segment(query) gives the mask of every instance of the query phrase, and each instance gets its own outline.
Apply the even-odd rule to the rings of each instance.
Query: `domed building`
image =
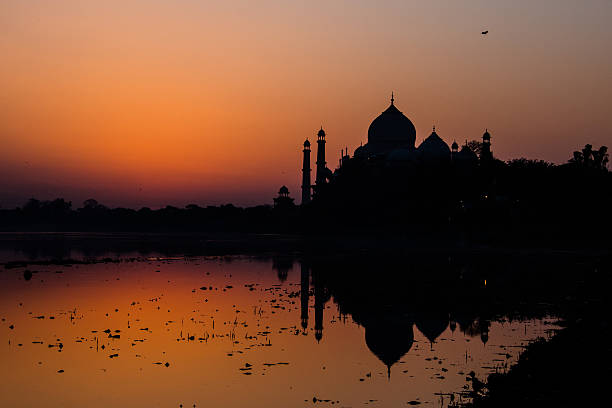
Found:
[[[274,208],[283,209],[290,208],[294,206],[294,199],[289,196],[289,191],[287,187],[283,185],[279,190],[278,197],[274,198]]]
[[[409,166],[415,164],[419,158],[418,153],[416,149],[402,148],[397,149],[389,153],[386,159],[388,166],[394,167]]]
[[[391,166],[401,166],[421,161],[441,161],[450,160],[451,150],[444,140],[435,132],[435,127],[430,135],[416,149],[416,130],[414,124],[394,104],[395,100],[392,94],[390,106],[376,118],[372,122],[368,130],[368,143],[355,149],[354,156],[358,158],[368,159],[375,158],[384,159]]]
[[[453,159],[457,161],[457,162],[466,163],[472,163],[474,164],[478,162],[478,156],[470,148],[467,144],[463,145],[460,151],[453,155]]]
[[[392,93],[390,106],[372,121],[368,129],[367,138],[367,143],[358,147],[354,152],[353,158],[343,149],[340,157],[338,171],[347,164],[354,169],[356,165],[371,169],[391,168],[399,170],[398,174],[406,174],[404,170],[421,166],[436,166],[451,162],[461,168],[471,168],[486,159],[491,161],[492,157],[490,141],[491,135],[487,130],[483,136],[482,149],[479,157],[466,145],[459,150],[458,144],[454,141],[451,147],[440,137],[434,126],[431,134],[416,147],[417,135],[414,123],[396,107],[394,95]],[[306,141],[304,145],[302,196],[302,204],[308,204],[313,196],[325,190],[327,185],[338,174],[327,167],[325,147],[326,143],[326,132],[321,128],[317,134],[317,153],[315,186],[310,185],[310,142]]]
[[[439,136],[436,132],[434,125],[432,133],[420,144],[418,150],[419,156],[422,160],[427,161],[440,161],[449,160],[451,156],[451,151],[449,147]]]
[[[371,122],[368,131],[368,143],[358,148],[355,152],[355,157],[369,157],[386,155],[395,150],[400,148],[405,149],[410,151],[415,149],[416,135],[416,130],[413,124],[394,104],[394,98],[392,94],[390,106]]]

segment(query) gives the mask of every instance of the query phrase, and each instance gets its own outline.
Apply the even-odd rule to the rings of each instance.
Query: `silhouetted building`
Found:
[[[476,153],[469,147],[466,140],[466,143],[462,146],[461,150],[452,156],[454,162],[460,164],[476,164],[478,161],[478,157]]]
[[[491,136],[487,129],[486,128],[485,132],[482,137],[483,142],[482,143],[481,151],[480,156],[481,160],[487,161],[492,159],[493,157],[491,149]]]
[[[341,149],[341,153],[339,161],[339,167],[342,167],[343,164],[350,159],[350,155],[348,153],[348,148],[344,148],[346,149]]]
[[[432,132],[420,145],[417,150],[421,161],[430,162],[438,162],[451,160],[451,151],[446,143],[440,137],[436,132],[434,125]]]
[[[392,94],[390,106],[376,118],[372,122],[368,130],[368,143],[356,149],[354,153],[355,157],[361,157],[368,158],[381,155],[386,155],[397,149],[405,149],[412,152],[415,148],[416,136],[416,130],[413,124],[394,104],[394,98]]]
[[[311,179],[310,156],[311,151],[310,147],[310,143],[307,139],[304,143],[303,155],[302,184],[302,205],[308,204],[311,200]]]
[[[326,171],[325,145],[326,143],[324,129],[323,131],[322,126],[317,135],[317,146],[316,177],[316,181],[317,187],[325,183],[326,177],[325,175]]]
[[[399,167],[420,164],[433,164],[449,162],[456,159],[458,164],[471,163],[476,156],[467,144],[460,149],[456,141],[450,146],[439,136],[434,126],[431,134],[416,147],[417,134],[414,124],[394,104],[395,99],[392,93],[390,106],[371,122],[368,131],[368,139],[367,143],[358,147],[354,152],[354,157],[363,161],[374,161],[392,167]],[[321,127],[318,133],[318,144],[316,168],[316,186],[321,186],[334,175],[326,166],[325,151],[325,133]],[[486,160],[492,157],[490,139],[490,135],[487,131],[483,137],[481,159]],[[347,149],[342,149],[339,161],[339,167],[344,166],[351,158]],[[304,163],[309,159],[305,142],[304,155]],[[309,172],[305,163],[303,173],[304,180]],[[303,203],[305,196],[305,180],[302,187],[303,191]]]
[[[454,140],[452,144],[451,147],[451,160],[453,160],[455,159],[458,152],[458,144]]]
[[[433,203],[443,203],[445,194],[468,197],[476,186],[467,182],[475,172],[484,169],[484,173],[490,173],[494,161],[491,151],[490,135],[487,131],[483,137],[483,143],[472,142],[461,147],[455,142],[449,147],[433,126],[432,132],[417,146],[417,137],[415,125],[395,106],[395,99],[392,93],[391,105],[372,121],[368,129],[368,142],[355,149],[353,157],[348,154],[348,148],[342,149],[338,161],[338,167],[333,173],[326,165],[326,133],[322,128],[317,132],[317,153],[315,185],[309,191],[309,147],[304,143],[304,158],[302,192],[302,204],[307,203],[311,199],[325,201],[328,208],[352,205],[358,203],[363,206],[393,205],[400,200],[411,200],[416,205],[417,201],[429,200]],[[391,190],[399,184],[397,198],[390,198]],[[425,205],[431,212],[442,211],[442,207]],[[449,181],[454,182],[450,189],[437,188],[445,185]],[[487,179],[486,184],[493,185],[494,181]],[[474,150],[480,151],[480,159],[476,154]],[[444,179],[443,174],[453,175]],[[487,165],[478,167],[479,162]],[[465,186],[460,184],[466,180]]]
[[[294,206],[294,199],[289,197],[289,191],[286,186],[282,186],[279,190],[278,197],[274,198],[274,208],[285,209],[290,208]]]

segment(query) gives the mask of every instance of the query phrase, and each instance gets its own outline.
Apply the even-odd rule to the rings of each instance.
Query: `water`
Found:
[[[487,315],[469,312],[418,310],[397,306],[407,302],[405,298],[368,296],[369,286],[350,283],[350,298],[338,288],[349,284],[319,276],[314,268],[285,257],[275,260],[244,257],[206,258],[181,257],[104,263],[63,265],[29,265],[0,271],[0,391],[0,406],[95,407],[195,407],[404,406],[445,406],[466,396],[460,393],[469,383],[466,378],[472,370],[481,379],[491,372],[507,370],[516,360],[523,347],[535,338],[549,336],[556,320],[545,315],[528,318],[502,313]]]

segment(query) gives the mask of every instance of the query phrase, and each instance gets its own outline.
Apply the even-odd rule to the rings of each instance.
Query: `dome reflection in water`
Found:
[[[0,333],[5,341],[0,354],[5,367],[22,367],[15,371],[4,370],[1,378],[4,389],[0,401],[2,406],[205,406],[244,407],[245,399],[258,406],[281,407],[326,400],[346,406],[358,406],[375,399],[382,405],[403,405],[411,401],[448,405],[450,393],[461,399],[466,376],[471,370],[481,377],[494,370],[505,370],[516,360],[520,347],[555,326],[546,319],[547,309],[534,307],[527,313],[514,307],[524,301],[502,274],[488,277],[485,288],[481,271],[496,274],[488,267],[473,267],[462,262],[423,262],[417,259],[389,260],[378,257],[315,257],[283,255],[269,258],[174,258],[67,265],[40,264],[11,268],[0,276]]]

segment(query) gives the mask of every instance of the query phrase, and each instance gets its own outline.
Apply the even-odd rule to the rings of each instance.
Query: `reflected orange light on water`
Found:
[[[515,361],[521,344],[543,334],[553,325],[539,321],[492,322],[486,344],[477,338],[447,328],[432,344],[414,325],[415,341],[409,352],[390,368],[390,378],[385,366],[367,347],[364,328],[352,322],[351,316],[340,316],[332,298],[326,302],[319,323],[313,293],[309,296],[307,328],[302,331],[301,320],[300,272],[294,267],[280,282],[269,262],[259,262],[246,258],[229,258],[230,262],[217,259],[161,260],[65,266],[40,266],[30,276],[21,268],[6,270],[0,277],[0,338],[4,339],[0,351],[2,361],[0,405],[17,407],[36,406],[193,406],[241,407],[248,405],[278,407],[299,405],[314,398],[339,402],[343,406],[360,405],[371,400],[390,406],[413,401],[448,404],[448,398],[439,395],[459,392],[466,383],[466,374],[473,370],[481,377],[497,369],[505,369]],[[322,324],[323,335],[320,341],[315,340],[314,324]]]

